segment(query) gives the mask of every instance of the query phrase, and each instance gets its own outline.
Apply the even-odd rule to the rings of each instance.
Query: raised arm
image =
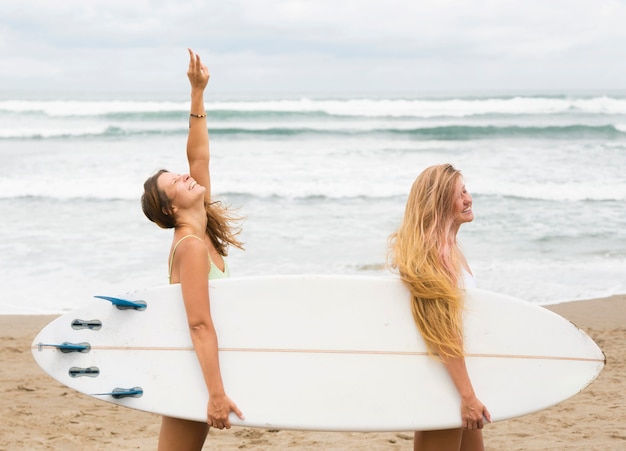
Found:
[[[206,113],[204,105],[204,91],[210,76],[208,69],[201,61],[200,57],[188,48],[190,59],[189,66],[187,74],[191,85],[191,100],[187,146],[187,156],[190,170],[190,174],[198,183],[206,188],[205,195],[205,200],[210,201],[211,197],[211,190],[209,166],[210,153],[209,148],[209,138],[207,126]]]

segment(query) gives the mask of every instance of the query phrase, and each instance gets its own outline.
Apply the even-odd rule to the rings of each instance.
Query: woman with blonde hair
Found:
[[[209,164],[209,142],[203,96],[210,74],[197,55],[189,49],[190,60],[187,75],[191,85],[191,98],[187,152],[190,174],[175,174],[162,169],[145,181],[142,208],[146,216],[162,228],[173,228],[174,232],[168,263],[170,283],[180,283],[191,337],[194,349],[204,376],[209,395],[206,423],[167,417],[162,418],[158,447],[159,451],[201,450],[210,427],[230,428],[229,415],[231,411],[243,419],[242,413],[233,401],[226,395],[219,367],[217,336],[211,315],[208,287],[210,279],[229,277],[229,270],[225,260],[229,244],[241,248],[241,244],[237,239],[238,229],[231,226],[234,219],[225,207],[211,199]]]
[[[490,422],[490,413],[477,397],[469,378],[464,359],[462,313],[462,288],[476,285],[471,270],[457,242],[456,236],[461,225],[474,219],[471,196],[466,190],[461,173],[449,163],[426,168],[413,183],[407,202],[403,220],[398,230],[390,236],[391,266],[396,269],[411,293],[413,317],[431,355],[441,360],[460,395],[462,427],[454,429],[414,432],[414,449],[422,451],[462,450],[467,451],[484,450],[482,431],[485,420]]]

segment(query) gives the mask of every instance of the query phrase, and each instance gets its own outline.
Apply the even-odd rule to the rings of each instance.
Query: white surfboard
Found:
[[[461,427],[460,399],[444,367],[428,354],[411,316],[409,295],[399,278],[306,275],[222,279],[210,281],[211,308],[218,335],[222,375],[228,395],[235,401],[246,417],[243,421],[230,414],[233,425],[268,428],[337,431],[407,431]],[[94,299],[92,306],[63,315],[46,326],[35,339],[31,348],[36,362],[52,377],[79,392],[135,409],[205,422],[208,395],[191,342],[179,285],[169,285],[115,296],[139,304],[139,309],[119,309],[107,300]],[[467,368],[478,396],[491,412],[493,421],[505,420],[552,406],[580,392],[598,376],[606,360],[601,350],[582,330],[553,312],[508,296],[473,288],[466,291],[465,334]]]

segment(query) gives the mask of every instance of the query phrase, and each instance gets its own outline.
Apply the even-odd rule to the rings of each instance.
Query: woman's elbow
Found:
[[[188,323],[189,330],[192,337],[205,337],[208,335],[214,335],[215,333],[214,329],[211,323],[206,321],[194,321]]]

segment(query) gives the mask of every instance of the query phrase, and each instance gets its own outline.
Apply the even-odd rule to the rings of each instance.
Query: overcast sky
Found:
[[[38,0],[0,0],[0,92],[5,98],[13,92],[47,94],[55,91],[101,93],[120,91],[142,93],[186,91],[186,46],[196,49],[210,69],[212,89],[222,93],[279,92],[301,94],[367,92],[381,93],[492,90],[561,90],[588,89],[611,90],[626,89],[626,0],[203,0]]]

